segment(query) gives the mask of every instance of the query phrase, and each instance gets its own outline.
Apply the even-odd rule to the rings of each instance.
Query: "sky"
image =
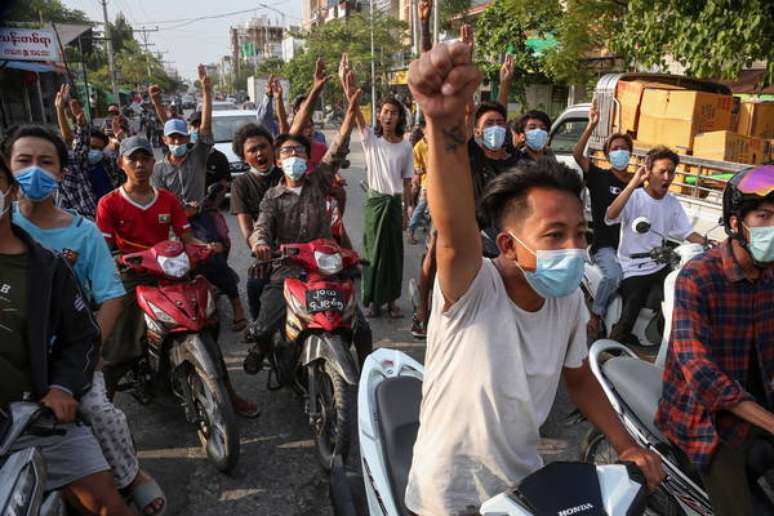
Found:
[[[150,50],[165,52],[163,59],[175,62],[171,65],[183,78],[195,79],[197,64],[217,62],[221,56],[230,54],[228,27],[242,24],[254,16],[267,15],[276,23],[281,23],[281,12],[285,13],[286,24],[300,25],[302,13],[301,0],[218,0],[211,1],[195,0],[107,0],[108,18],[113,21],[118,12],[123,12],[134,29],[159,27],[160,31],[148,34],[148,42],[156,45]],[[102,21],[102,9],[100,0],[61,0],[67,7],[84,11],[91,20]],[[254,11],[186,24],[189,19],[205,16],[214,16],[250,9]],[[142,42],[141,34],[137,34],[135,38]],[[261,8],[262,3],[273,9]]]

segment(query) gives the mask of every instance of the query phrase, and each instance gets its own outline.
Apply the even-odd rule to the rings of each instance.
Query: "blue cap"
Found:
[[[177,118],[172,118],[167,121],[164,126],[164,136],[169,136],[173,134],[180,134],[185,136],[189,136],[189,134],[186,122],[184,120]]]

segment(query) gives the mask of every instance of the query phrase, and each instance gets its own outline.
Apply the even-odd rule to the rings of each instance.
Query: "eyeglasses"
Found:
[[[281,156],[301,155],[306,156],[306,148],[303,146],[287,146],[279,148],[279,152]]]

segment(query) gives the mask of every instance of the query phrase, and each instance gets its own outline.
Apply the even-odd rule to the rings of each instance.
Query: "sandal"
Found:
[[[244,330],[247,326],[248,322],[244,317],[239,319],[232,322],[232,328],[231,326],[232,331],[236,332],[240,332]]]
[[[380,317],[381,314],[379,308],[376,307],[372,305],[365,310],[365,316],[368,318],[373,318]]]
[[[388,314],[389,318],[394,319],[400,319],[404,317],[404,315],[399,309],[396,305],[388,309]]]
[[[166,513],[167,505],[167,499],[156,480],[146,474],[147,479],[128,491],[130,498],[132,507],[141,515],[156,516],[162,516]],[[154,509],[154,502],[161,500],[162,504],[159,510]]]
[[[258,408],[257,404],[251,402],[240,398],[232,397],[232,405],[236,414],[240,416],[245,418],[252,419],[257,418],[261,413],[260,409]]]

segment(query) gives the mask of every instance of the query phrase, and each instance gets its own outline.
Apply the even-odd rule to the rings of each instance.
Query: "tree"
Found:
[[[45,22],[83,24],[87,24],[91,22],[84,12],[76,9],[70,9],[64,6],[60,0],[12,0],[11,5],[5,8],[7,9],[0,8],[0,18],[14,22]]]
[[[767,66],[765,84],[774,84],[774,11],[770,0],[629,0],[621,31],[614,37],[613,48],[629,61],[643,66],[665,68],[668,55],[684,66],[688,75],[702,78],[717,77],[732,79],[746,66],[757,60],[763,60]]]
[[[335,75],[339,60],[343,53],[347,53],[357,77],[366,92],[370,83],[370,65],[371,61],[370,38],[370,18],[361,14],[356,14],[345,18],[341,18],[313,28],[309,33],[301,35],[306,41],[306,49],[299,53],[283,67],[282,75],[290,81],[290,92],[285,92],[289,99],[307,93],[311,86],[315,60],[319,57],[325,61],[328,67],[328,73]],[[386,78],[389,71],[395,68],[408,48],[406,43],[407,27],[405,23],[380,13],[376,13],[373,21],[376,77],[381,86],[377,94],[382,94],[386,88]],[[344,109],[344,97],[337,80],[332,80],[326,89],[325,96],[326,102],[335,104]]]

